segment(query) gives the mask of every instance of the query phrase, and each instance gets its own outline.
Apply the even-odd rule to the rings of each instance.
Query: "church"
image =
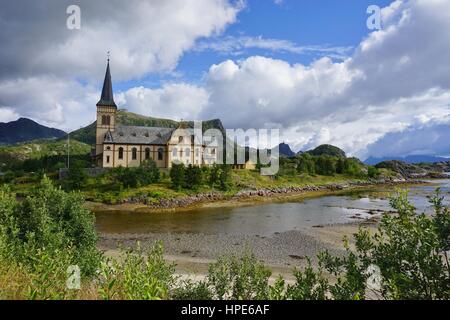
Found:
[[[137,167],[147,160],[153,160],[159,169],[169,169],[173,163],[182,163],[186,165],[210,166],[217,162],[218,156],[218,145],[213,141],[207,145],[203,143],[203,139],[194,134],[194,129],[188,127],[182,122],[178,128],[123,126],[117,123],[117,107],[114,101],[110,67],[108,58],[107,68],[100,100],[97,105],[95,160],[99,167],[108,168],[121,167]]]

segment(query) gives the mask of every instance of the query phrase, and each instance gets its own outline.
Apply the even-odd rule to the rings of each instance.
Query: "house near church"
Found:
[[[169,169],[173,163],[182,163],[186,165],[209,166],[217,163],[218,155],[218,148],[217,143],[204,144],[200,137],[194,134],[194,129],[188,128],[182,122],[178,128],[124,126],[117,124],[117,107],[114,101],[109,58],[100,100],[97,104],[96,142],[95,151],[95,158],[97,165],[104,168],[125,167],[139,167],[145,160],[152,159],[160,169]]]

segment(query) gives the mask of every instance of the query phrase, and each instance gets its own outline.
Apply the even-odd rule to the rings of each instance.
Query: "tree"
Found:
[[[379,177],[380,175],[381,174],[379,169],[373,166],[369,166],[368,169],[368,177],[371,178],[375,178],[375,179]]]
[[[220,186],[220,182],[221,168],[218,164],[213,164],[210,171],[208,181],[209,184],[211,188],[215,187]]]
[[[178,163],[173,163],[170,171],[171,185],[173,189],[179,190],[183,187],[185,178],[185,166],[183,163],[177,164]]]
[[[343,173],[344,173],[351,176],[359,177],[363,175],[362,173],[360,161],[358,159],[354,158],[347,158],[346,160],[345,158],[344,169]]]
[[[184,187],[193,190],[195,190],[202,185],[203,181],[203,173],[201,168],[197,166],[191,164],[186,168],[185,173],[185,182]]]
[[[220,188],[222,191],[226,191],[230,189],[232,184],[231,177],[231,166],[223,164],[220,167],[220,173],[219,178],[220,184]]]
[[[161,181],[160,180],[160,171],[156,164],[156,162],[151,159],[147,159],[149,160],[144,161],[141,165],[137,170],[139,180],[141,185],[147,185]]]
[[[319,156],[320,157],[315,158],[315,170],[318,174],[322,175],[326,175],[330,176],[335,174],[336,172],[335,160],[331,157],[323,155]]]
[[[81,190],[85,185],[88,179],[88,176],[84,169],[84,162],[79,161],[75,161],[69,169],[67,178],[65,182],[66,184],[66,188],[69,190]]]
[[[302,154],[297,160],[297,172],[300,173],[304,173],[311,174],[311,175],[315,174],[315,164],[313,159],[311,155],[307,154]]]

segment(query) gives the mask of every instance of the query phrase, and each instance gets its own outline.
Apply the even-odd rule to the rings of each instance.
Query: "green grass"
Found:
[[[182,189],[178,191],[171,189],[170,184],[170,179],[166,178],[156,184],[134,188],[127,188],[119,189],[110,183],[107,177],[94,178],[90,178],[83,192],[88,201],[110,204],[116,204],[131,198],[146,199],[147,204],[157,203],[163,199],[170,199],[181,198],[197,194],[213,192],[222,194],[226,197],[230,197],[242,190],[251,189],[278,188],[290,187],[317,186],[356,180],[357,179],[343,175],[329,176],[312,176],[306,175],[286,176],[275,179],[265,176],[261,176],[258,171],[238,170],[233,170],[232,175],[232,188],[226,192],[211,188],[211,187],[205,184],[196,190]]]
[[[4,159],[14,159],[19,161],[23,161],[29,159],[37,159],[46,156],[66,155],[68,150],[67,144],[67,140],[39,140],[36,141],[13,145],[0,147],[0,162]],[[75,140],[70,140],[70,154],[77,155],[87,154],[91,151],[91,146]]]

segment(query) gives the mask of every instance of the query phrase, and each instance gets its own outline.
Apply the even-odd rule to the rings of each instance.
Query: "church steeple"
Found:
[[[104,82],[100,101],[97,104],[97,106],[104,106],[117,107],[114,101],[112,84],[111,77],[109,61],[109,56],[108,58],[107,67]]]

